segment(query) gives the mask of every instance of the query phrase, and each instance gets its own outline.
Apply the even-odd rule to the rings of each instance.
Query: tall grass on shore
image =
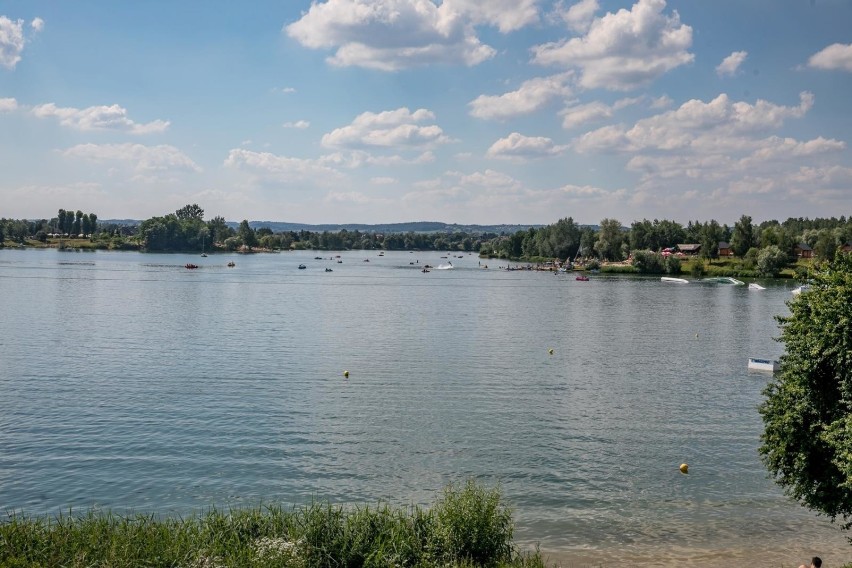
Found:
[[[513,543],[513,522],[510,510],[503,504],[499,490],[485,488],[471,481],[462,486],[449,485],[431,508],[410,507],[394,508],[384,505],[347,509],[322,502],[286,509],[278,505],[223,512],[215,510],[185,519],[159,519],[154,515],[120,516],[108,512],[41,518],[13,514],[0,523],[0,566],[7,567],[128,567],[132,566],[201,568],[228,567],[399,567],[468,566],[542,568],[544,564],[539,552],[523,553]]]

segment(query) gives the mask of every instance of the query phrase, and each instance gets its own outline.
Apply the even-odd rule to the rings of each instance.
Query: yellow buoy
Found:
[[[551,355],[553,355],[554,351],[551,347],[548,352]]]
[[[679,467],[680,472],[683,474],[688,474],[688,468],[689,468],[688,464],[684,463],[682,463]]]
[[[346,370],[343,372],[343,376],[346,378],[350,377],[349,376],[349,372],[350,371]]]

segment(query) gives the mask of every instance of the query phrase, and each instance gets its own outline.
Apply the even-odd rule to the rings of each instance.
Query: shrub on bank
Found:
[[[538,553],[524,554],[513,543],[513,523],[510,510],[503,503],[499,491],[470,482],[460,487],[449,485],[432,508],[392,508],[386,505],[348,509],[318,502],[288,510],[279,505],[226,512],[213,510],[199,517],[160,519],[153,515],[122,516],[92,512],[79,516],[61,515],[53,519],[12,515],[0,524],[0,565],[5,567],[60,566],[107,566],[256,567],[277,566],[311,568],[386,566],[467,566],[543,568],[544,562]]]

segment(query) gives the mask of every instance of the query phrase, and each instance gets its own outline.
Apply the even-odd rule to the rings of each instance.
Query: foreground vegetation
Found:
[[[777,317],[781,330],[780,340],[785,346],[785,354],[781,360],[781,371],[767,386],[764,392],[765,400],[759,409],[765,425],[760,451],[763,461],[776,481],[787,494],[805,506],[836,521],[846,530],[852,530],[852,384],[852,255],[839,255],[810,274],[810,288],[789,304],[791,315]]]
[[[226,512],[211,511],[201,516],[184,519],[163,519],[142,515],[129,517],[89,512],[85,515],[36,518],[13,516],[0,524],[0,565],[5,567],[92,566],[269,567],[456,566],[504,566],[540,568],[545,565],[539,553],[523,553],[514,546],[512,514],[502,501],[500,492],[469,482],[462,486],[448,486],[432,508],[375,506],[345,509],[320,502],[290,509],[276,506]]]

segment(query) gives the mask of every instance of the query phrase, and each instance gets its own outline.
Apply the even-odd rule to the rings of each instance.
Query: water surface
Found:
[[[834,527],[786,498],[767,476],[757,454],[762,423],[756,409],[768,377],[745,370],[748,356],[779,357],[775,315],[785,313],[792,283],[768,283],[765,292],[730,286],[662,284],[657,278],[594,277],[583,283],[568,275],[498,270],[500,264],[465,254],[442,260],[441,253],[342,252],[339,264],[330,252],[199,256],[107,252],[79,253],[48,250],[0,250],[0,508],[37,514],[95,507],[183,515],[208,508],[273,502],[302,503],[319,496],[337,503],[430,503],[445,483],[473,478],[501,486],[515,511],[517,539],[567,564],[704,565],[743,561],[759,565],[797,565],[815,553],[834,566],[849,558],[847,542]],[[451,263],[455,268],[421,273],[420,266]],[[682,461],[690,464],[689,476],[677,471]]]

